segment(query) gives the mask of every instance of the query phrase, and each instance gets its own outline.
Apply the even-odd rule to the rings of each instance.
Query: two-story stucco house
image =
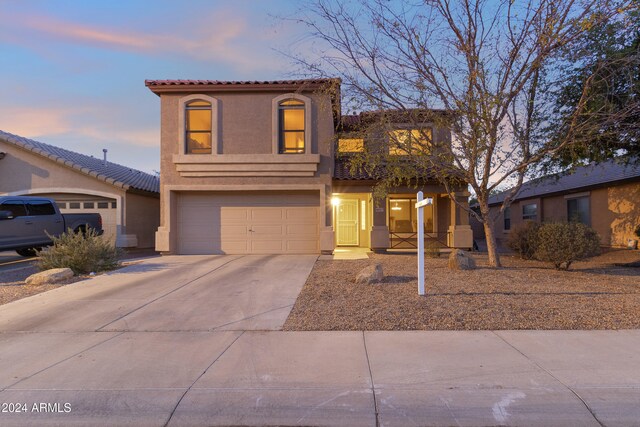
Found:
[[[337,247],[367,247],[376,251],[414,246],[416,226],[414,203],[416,188],[397,188],[382,202],[375,203],[372,197],[373,178],[363,173],[353,175],[338,151],[357,151],[368,142],[355,140],[347,135],[338,142],[341,125],[339,79],[334,79],[234,82],[191,80],[148,80],[145,85],[161,99],[161,224],[156,234],[156,249],[165,253],[188,254],[279,254],[330,253]],[[471,248],[472,236],[467,217],[449,198],[442,185],[432,180],[421,187],[422,191],[434,202],[425,211],[425,225],[427,234],[451,247]],[[429,129],[434,138],[450,139],[449,131],[441,129]],[[464,204],[468,195],[464,187],[455,196]],[[407,133],[412,131],[400,123],[398,128]]]

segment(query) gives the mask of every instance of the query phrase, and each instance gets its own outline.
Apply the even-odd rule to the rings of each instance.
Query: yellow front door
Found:
[[[337,245],[342,246],[359,246],[358,215],[358,199],[344,199],[340,201],[340,205],[336,208],[337,214],[336,222],[337,224]]]

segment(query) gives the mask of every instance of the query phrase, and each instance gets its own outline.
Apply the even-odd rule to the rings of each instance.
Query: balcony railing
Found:
[[[417,232],[390,232],[390,249],[417,249]],[[448,248],[449,232],[445,232],[441,233],[425,233],[424,242],[435,242],[441,248]]]

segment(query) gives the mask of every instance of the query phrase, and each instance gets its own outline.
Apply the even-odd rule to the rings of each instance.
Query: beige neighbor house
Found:
[[[332,253],[336,247],[360,247],[380,251],[404,247],[415,248],[416,234],[415,188],[396,188],[383,202],[375,204],[372,198],[373,178],[364,174],[351,174],[343,156],[337,156],[337,151],[356,151],[369,142],[337,135],[341,125],[339,79],[316,79],[308,80],[229,82],[202,80],[147,80],[145,85],[161,99],[161,223],[156,234],[156,250],[167,253],[188,254],[275,254]],[[420,188],[433,203],[426,208],[425,224],[428,235],[449,246],[467,248],[472,247],[472,235],[467,216],[447,197],[443,185],[430,180]],[[435,138],[450,139],[449,132],[433,128],[432,133]],[[463,204],[469,195],[464,187],[457,196]],[[403,132],[412,132],[403,124],[398,125]]]
[[[62,213],[99,213],[103,221],[104,236],[113,240],[120,247],[131,247],[148,248],[154,246],[154,234],[159,224],[159,179],[155,176],[101,159],[85,155],[8,133],[0,131],[0,195],[35,195],[49,197],[55,200]]]
[[[525,183],[509,208],[496,221],[496,232],[498,243],[504,245],[511,230],[528,220],[539,222],[554,222],[579,221],[593,228],[600,235],[602,247],[626,247],[629,239],[636,240],[634,230],[640,223],[640,164],[636,161],[625,165],[620,158],[578,168],[571,174],[564,173],[547,176]],[[498,210],[506,194],[504,192],[491,197],[489,201],[490,207],[494,212]],[[473,219],[471,220],[475,239],[484,239],[484,233],[480,224]]]

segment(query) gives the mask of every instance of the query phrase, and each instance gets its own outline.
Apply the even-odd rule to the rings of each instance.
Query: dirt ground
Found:
[[[0,305],[6,304],[13,301],[24,298],[76,282],[91,278],[87,275],[81,276],[75,276],[69,280],[58,283],[39,286],[31,286],[24,283],[27,277],[38,272],[38,268],[34,265],[28,265],[24,267],[0,273]],[[123,254],[122,259],[125,265],[132,259],[149,256],[157,255],[156,251],[141,249],[128,250]]]
[[[450,271],[447,266],[447,257],[425,259],[426,297],[417,295],[416,255],[399,254],[371,255],[369,260],[317,261],[313,270],[284,326],[284,330],[490,330],[513,329],[627,329],[640,327],[640,251],[617,250],[609,252],[587,261],[574,263],[569,271],[557,271],[547,264],[534,261],[525,261],[513,256],[503,255],[501,259],[504,267],[499,269],[488,268],[486,255],[472,254],[479,268],[471,271]],[[381,263],[386,277],[382,284],[360,285],[354,283],[355,276],[364,266]]]

